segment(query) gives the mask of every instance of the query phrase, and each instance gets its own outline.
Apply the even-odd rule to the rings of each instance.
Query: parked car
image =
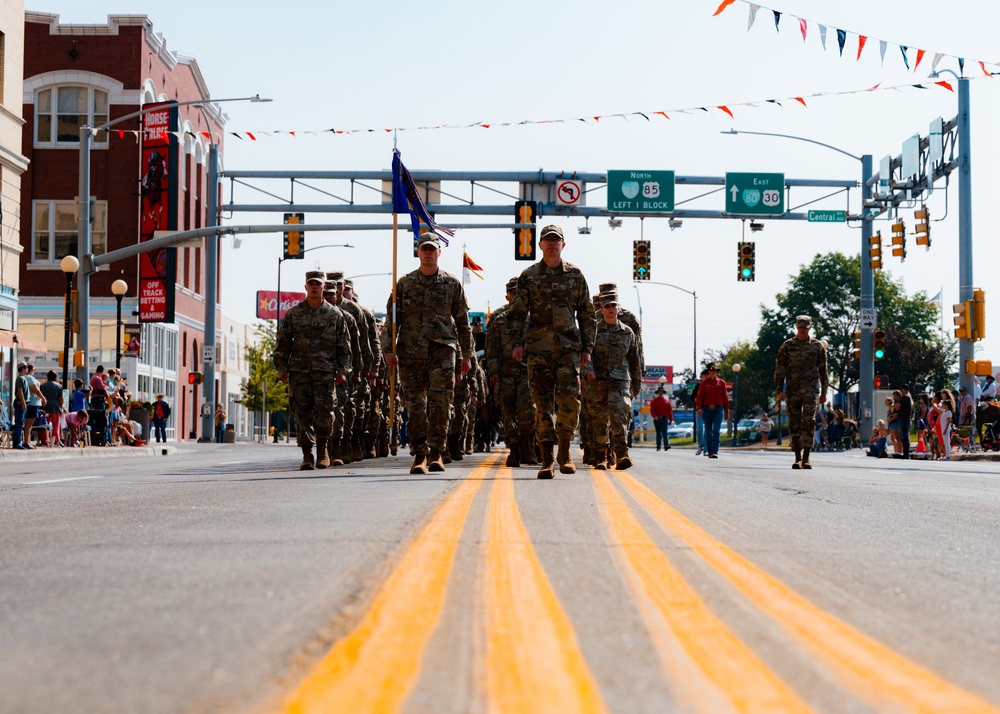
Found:
[[[761,437],[758,428],[761,419],[742,419],[737,426],[737,437],[740,442],[749,443],[754,443],[760,441]]]
[[[678,438],[693,438],[694,432],[694,426],[693,422],[680,422],[668,428],[668,437],[672,439]]]

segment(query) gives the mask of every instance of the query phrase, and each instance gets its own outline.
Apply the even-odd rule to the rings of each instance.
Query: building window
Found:
[[[80,145],[80,130],[85,124],[93,127],[102,125],[108,122],[108,93],[99,89],[83,86],[55,86],[37,91],[35,106],[35,147]],[[107,131],[97,133],[93,140],[94,145],[107,145]]]
[[[57,268],[62,258],[68,255],[82,257],[78,245],[77,209],[75,201],[33,201],[33,231],[32,264],[47,264]],[[107,201],[95,201],[92,205],[93,226],[91,231],[92,239],[92,253],[98,255],[106,252]]]

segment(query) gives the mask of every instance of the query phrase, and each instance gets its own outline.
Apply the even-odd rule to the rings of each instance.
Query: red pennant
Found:
[[[803,18],[799,18],[800,29],[804,42],[806,41],[807,31],[807,20]]]
[[[877,83],[877,84],[873,86],[866,90],[864,91],[871,92],[876,91],[880,85],[882,83]]]
[[[124,130],[120,129],[116,131],[118,132],[119,139],[123,139],[124,135]]]
[[[600,123],[599,122],[600,118],[603,118],[600,116],[595,116],[593,117],[595,121],[596,122]]]
[[[732,112],[727,106],[723,105],[719,105],[717,108],[729,115],[730,117],[734,119],[735,118]]]
[[[795,97],[794,99],[803,105],[807,107],[807,105],[803,97]]]
[[[859,41],[857,55],[856,60],[859,60],[863,49],[865,45],[867,40],[866,36],[859,35]]]
[[[981,61],[979,63],[982,70],[986,76],[992,76],[992,73],[986,69],[985,62]]]
[[[657,111],[652,113],[657,114],[664,116],[668,121],[670,119],[668,115],[663,111]]]
[[[954,90],[952,86],[949,82],[945,81],[939,81],[934,84],[942,87],[949,91],[954,92]]]
[[[253,141],[255,141],[257,140],[253,133],[247,132],[246,131],[246,135]]]
[[[914,66],[914,73],[921,62],[925,54],[925,50],[918,49],[916,59]]]
[[[717,9],[713,14],[713,17],[718,15],[722,13],[727,7],[733,4],[736,0],[723,0]]]
[[[480,124],[481,127],[488,129],[490,128],[490,124]]]
[[[463,253],[463,267],[475,271],[480,271],[484,270],[483,268],[473,261],[467,253]]]
[[[211,140],[211,136],[209,132],[205,131],[204,131],[200,134],[206,139]]]

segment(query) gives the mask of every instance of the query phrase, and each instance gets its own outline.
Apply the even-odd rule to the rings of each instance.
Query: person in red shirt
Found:
[[[653,419],[656,435],[656,450],[659,451],[662,443],[664,450],[668,450],[670,447],[668,431],[669,426],[673,424],[673,411],[671,403],[665,396],[665,390],[661,385],[656,391],[656,396],[650,403],[650,413]]]
[[[730,408],[727,390],[725,381],[717,377],[717,366],[713,363],[707,366],[708,375],[700,384],[696,400],[697,414],[703,418],[705,426],[705,446],[708,458],[718,458],[721,425],[724,417],[728,421]]]

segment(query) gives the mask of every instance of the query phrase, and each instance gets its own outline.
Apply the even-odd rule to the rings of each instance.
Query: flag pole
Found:
[[[391,310],[390,353],[395,355],[397,332],[397,274],[398,252],[398,215],[395,209],[395,197],[394,195],[392,239],[393,248],[392,253],[392,275]],[[397,440],[396,425],[396,373],[398,369],[398,355],[395,369],[389,370],[390,392],[390,404],[389,425]],[[394,129],[393,140],[394,156],[397,146],[397,135]],[[395,184],[393,188],[394,194],[396,189]]]

